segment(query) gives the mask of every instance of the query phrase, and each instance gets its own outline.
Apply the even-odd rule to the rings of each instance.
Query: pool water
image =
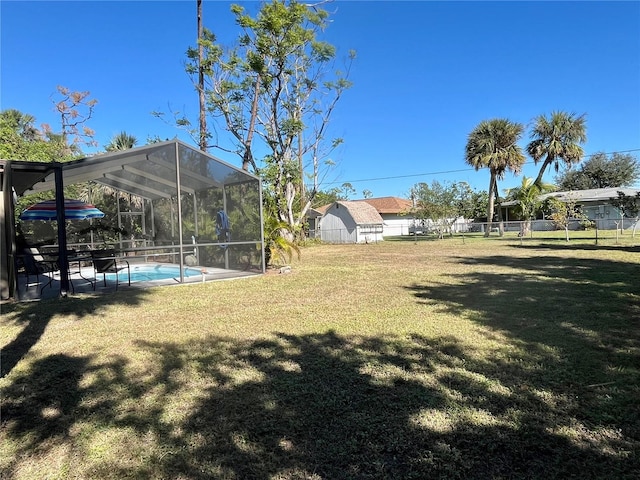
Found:
[[[132,265],[130,268],[131,282],[155,281],[159,280],[174,279],[179,281],[180,273],[179,266],[157,265]],[[185,268],[183,276],[188,277],[200,276],[202,275],[201,271],[191,268]],[[120,282],[127,282],[127,273],[125,268],[118,273]],[[107,274],[107,279],[115,280],[116,274]]]

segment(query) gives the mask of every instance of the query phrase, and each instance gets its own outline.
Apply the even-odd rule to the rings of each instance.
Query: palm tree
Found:
[[[544,158],[540,171],[534,183],[540,186],[545,171],[549,165],[554,164],[555,171],[558,172],[560,158],[568,166],[579,163],[584,153],[579,144],[586,142],[586,123],[585,114],[578,116],[559,111],[551,113],[550,119],[541,114],[536,120],[531,134],[532,141],[527,145],[527,152],[537,165]]]
[[[516,143],[522,135],[524,128],[522,124],[503,119],[494,119],[486,121],[482,121],[469,135],[465,151],[465,161],[477,170],[481,168],[488,168],[491,174],[488,193],[489,199],[487,211],[487,229],[484,236],[490,235],[495,199],[498,195],[497,180],[503,180],[505,171],[510,170],[515,174],[519,173],[525,161],[525,157],[521,149]]]
[[[133,148],[137,143],[137,139],[135,136],[131,135],[124,131],[123,131],[111,138],[110,142],[105,148],[107,152],[125,150]]]
[[[20,112],[19,110],[13,109],[8,109],[0,112],[0,121],[3,123],[8,125],[25,140],[31,142],[35,141],[38,137],[39,131],[34,127],[35,117],[29,114]]]
[[[536,212],[542,203],[539,197],[541,194],[553,191],[554,186],[550,184],[536,184],[532,178],[524,176],[522,180],[521,185],[517,187],[510,188],[505,191],[507,200],[513,200],[518,202],[517,207],[519,213],[523,221],[520,232],[521,237],[527,236],[530,230],[531,222],[535,217]]]
[[[276,263],[282,264],[291,261],[294,253],[300,258],[300,249],[292,238],[288,229],[290,228],[289,224],[278,219],[276,215],[265,214],[263,226],[264,230],[265,260],[266,265],[272,265]]]

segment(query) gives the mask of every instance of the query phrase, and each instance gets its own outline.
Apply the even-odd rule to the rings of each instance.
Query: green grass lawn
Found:
[[[574,478],[633,479],[640,477],[640,248],[616,245],[595,246],[593,242],[497,241],[458,237],[435,241],[401,239],[370,245],[308,246],[289,275],[272,274],[240,280],[142,290],[124,288],[113,294],[2,306],[0,341],[2,345],[0,479],[94,479],[287,479]]]

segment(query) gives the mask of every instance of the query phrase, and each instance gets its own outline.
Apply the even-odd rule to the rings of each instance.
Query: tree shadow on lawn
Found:
[[[385,242],[394,243],[407,243],[430,242],[438,242],[442,241],[437,234],[430,233],[432,234],[421,234],[416,236],[412,235],[397,235],[386,237],[388,236],[383,237]],[[454,238],[447,234],[444,238]]]
[[[39,302],[2,304],[2,324],[6,325],[13,324],[24,326],[17,336],[7,344],[1,347],[0,354],[0,378],[3,378],[10,373],[20,360],[36,345],[54,316],[62,315],[79,320],[88,315],[93,315],[109,305],[120,304],[137,305],[141,303],[146,295],[143,289],[132,289],[128,291],[110,295],[101,294],[90,296],[77,296],[45,300]]]
[[[539,351],[523,354],[519,363],[506,366],[501,359],[479,358],[455,337],[348,337],[329,332],[297,336],[278,333],[267,339],[243,340],[213,337],[182,344],[139,342],[134,348],[150,357],[146,371],[130,371],[124,357],[99,362],[96,358],[47,357],[35,363],[30,372],[20,372],[4,392],[7,413],[3,418],[4,435],[18,446],[4,478],[11,479],[25,461],[44,461],[53,454],[64,457],[58,470],[44,470],[52,477],[64,470],[69,476],[98,478],[281,479],[567,478],[579,474],[592,478],[633,478],[639,462],[629,462],[620,451],[630,443],[604,437],[599,442],[574,439],[549,431],[558,425],[572,426],[581,412],[561,404],[560,397],[549,400],[540,395],[544,378],[530,379],[530,371],[540,359]],[[55,404],[55,391],[66,392]],[[53,410],[42,407],[54,402]],[[25,388],[34,390],[26,398]]]
[[[514,382],[522,382],[522,386],[570,400],[567,404],[566,415],[593,432],[619,432],[621,443],[616,448],[629,451],[629,467],[633,466],[636,475],[640,473],[640,413],[638,407],[640,388],[640,264],[583,258],[568,258],[536,255],[529,257],[493,256],[474,258],[458,258],[456,262],[474,266],[473,272],[445,275],[448,279],[441,283],[431,282],[406,287],[424,304],[434,306],[442,311],[467,318],[482,326],[486,335],[507,336],[531,368],[528,374],[513,374],[513,367],[518,364],[518,352],[504,351],[488,371],[502,382],[517,387]],[[599,441],[590,435],[589,442],[595,447]],[[616,442],[601,450],[611,450]]]
[[[581,241],[575,241],[567,242],[562,240],[557,243],[538,243],[534,245],[529,245],[525,242],[515,247],[516,248],[532,249],[535,250],[547,249],[555,251],[573,251],[577,250],[596,251],[601,251],[605,250],[614,251],[618,251],[630,253],[640,253],[640,245],[607,245],[579,242]]]

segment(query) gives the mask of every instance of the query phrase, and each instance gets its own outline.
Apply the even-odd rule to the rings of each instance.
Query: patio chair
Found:
[[[104,250],[91,250],[91,256],[95,274],[95,282],[93,282],[93,289],[95,290],[98,280],[97,274],[102,274],[105,288],[107,286],[106,277],[107,273],[115,273],[116,291],[120,282],[119,279],[119,272],[126,270],[128,278],[129,287],[131,283],[130,268],[129,262],[119,257],[117,257],[114,249],[106,249]]]
[[[33,285],[30,281],[30,278],[35,276],[36,281],[35,286],[40,286],[40,275],[44,275],[49,274],[47,283],[42,287],[41,292],[46,287],[52,285],[54,273],[58,270],[57,260],[49,259],[45,259],[37,247],[27,247],[23,249],[21,254],[17,255],[18,267],[26,276],[26,283],[25,292]]]

